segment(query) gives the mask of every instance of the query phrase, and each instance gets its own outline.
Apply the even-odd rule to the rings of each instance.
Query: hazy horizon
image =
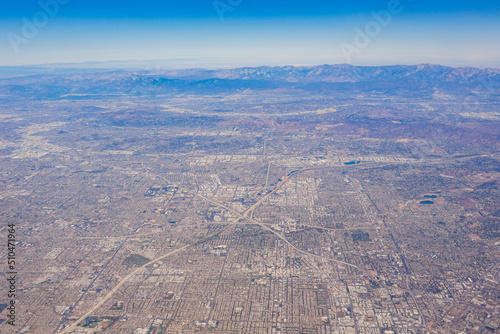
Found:
[[[186,58],[186,59],[125,60],[93,61],[81,62],[53,63],[27,64],[25,65],[0,65],[0,70],[28,69],[53,70],[58,70],[62,71],[69,70],[105,71],[110,70],[141,70],[155,72],[174,70],[189,70],[193,69],[216,70],[245,68],[274,67],[288,67],[286,66],[299,67],[340,66],[345,65],[357,67],[380,67],[403,66],[415,66],[426,65],[447,67],[454,68],[475,68],[483,70],[488,69],[500,69],[500,66],[484,66],[472,64],[452,64],[427,62],[403,63],[371,63],[361,64],[316,62],[318,63],[290,63],[286,62],[280,63],[260,62],[256,60],[252,62],[239,63],[235,62],[226,62],[215,59],[211,61],[205,60]]]
[[[138,5],[130,1],[120,2],[110,1],[104,4],[94,1],[44,0],[23,4],[9,3],[7,11],[0,13],[1,51],[0,66],[17,66],[49,64],[121,61],[139,61],[152,63],[152,59],[198,59],[192,64],[197,67],[213,66],[306,65],[349,63],[355,65],[417,64],[430,63],[451,66],[500,67],[500,24],[498,19],[500,4],[489,1],[461,2],[444,1],[437,4],[427,1],[392,0],[339,4],[317,1],[305,5],[297,1],[268,4],[261,1],[200,1],[182,4],[169,2],[159,3],[148,1]]]

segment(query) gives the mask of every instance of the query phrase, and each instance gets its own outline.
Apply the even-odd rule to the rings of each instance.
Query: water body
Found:
[[[434,204],[434,202],[429,200],[425,200],[427,201],[421,201],[420,204],[424,204],[429,205]]]
[[[424,198],[430,198],[434,199],[437,198],[437,195],[424,195]]]

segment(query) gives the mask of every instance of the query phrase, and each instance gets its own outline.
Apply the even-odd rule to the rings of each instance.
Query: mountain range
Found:
[[[42,95],[49,98],[59,98],[74,94],[130,94],[138,90],[146,90],[150,93],[160,94],[181,93],[198,93],[207,94],[243,92],[279,89],[292,92],[327,93],[339,92],[366,93],[375,92],[392,95],[405,94],[416,97],[428,96],[440,91],[475,94],[479,93],[497,96],[500,92],[500,68],[483,69],[468,67],[455,68],[433,64],[381,66],[357,66],[341,64],[304,67],[286,66],[268,67],[268,66],[210,70],[206,69],[165,70],[157,71],[133,70],[86,71],[51,74],[22,75],[0,79],[0,93],[5,97],[21,94],[27,97],[38,97]]]

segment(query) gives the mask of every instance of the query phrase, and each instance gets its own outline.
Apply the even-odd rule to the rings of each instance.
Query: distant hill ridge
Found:
[[[61,74],[41,74],[20,76],[0,79],[0,93],[7,95],[25,94],[38,96],[42,94],[55,98],[67,94],[127,94],[139,89],[145,89],[151,93],[218,93],[254,90],[287,89],[308,92],[375,92],[393,95],[430,96],[436,89],[445,91],[468,92],[477,89],[496,95],[500,92],[500,69],[481,69],[470,67],[457,68],[431,64],[382,66],[356,66],[345,64],[338,65],[324,65],[307,67],[287,66],[271,67],[267,66],[209,70],[205,69],[166,70],[156,71],[134,70],[115,70],[90,72],[86,71]]]
[[[346,64],[338,65],[325,65],[306,67],[285,66],[275,67],[264,66],[217,70],[210,70],[194,69],[168,72],[164,73],[170,77],[197,77],[227,79],[262,80],[293,82],[301,81],[306,82],[357,82],[367,80],[394,79],[406,79],[410,78],[424,80],[443,80],[449,82],[468,82],[475,80],[500,76],[500,69],[481,69],[470,67],[461,67],[457,68],[431,64],[413,65],[369,66],[355,66]]]

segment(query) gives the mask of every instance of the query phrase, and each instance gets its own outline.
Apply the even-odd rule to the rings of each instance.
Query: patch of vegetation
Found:
[[[351,236],[354,242],[363,241],[371,241],[371,239],[369,235],[369,233],[359,230],[356,230],[351,233]]]
[[[171,300],[173,299],[175,295],[174,292],[170,291],[166,291],[168,292],[165,292],[163,296],[165,298],[163,299]]]
[[[110,309],[111,310],[122,310],[124,306],[124,302],[123,301],[119,301],[113,305]]]
[[[105,329],[112,325],[117,319],[114,317],[88,317],[80,323],[77,326],[91,328],[95,328],[99,326],[104,329]]]
[[[212,235],[207,236],[207,237],[202,238],[193,244],[195,245],[193,246],[197,246],[199,245],[215,238],[222,232],[222,230]],[[228,225],[225,225],[221,228],[224,228]]]
[[[145,257],[138,254],[131,254],[123,261],[122,265],[124,265],[128,267],[137,266],[139,267],[142,266],[151,261],[150,259]]]

